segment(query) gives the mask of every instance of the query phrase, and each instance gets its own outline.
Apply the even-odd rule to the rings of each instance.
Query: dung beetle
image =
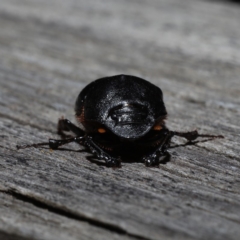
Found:
[[[49,142],[27,145],[17,146],[18,150],[29,147],[37,147],[48,144],[51,149],[57,149],[58,147],[71,142],[75,142],[86,147],[99,159],[104,159],[107,166],[116,167],[120,166],[122,157],[136,155],[148,166],[158,165],[161,157],[168,155],[167,149],[169,148],[171,140],[173,136],[179,136],[186,139],[190,142],[199,137],[209,137],[214,138],[223,136],[207,135],[200,135],[197,131],[183,132],[170,131],[165,124],[167,113],[164,103],[161,89],[147,81],[138,77],[127,75],[118,75],[99,79],[94,81],[88,85],[82,90],[77,98],[75,106],[76,118],[78,122],[83,126],[81,128],[75,125],[67,119],[59,119],[58,126],[58,134],[61,136],[62,140],[49,139]],[[72,132],[75,136],[65,134],[68,131]]]

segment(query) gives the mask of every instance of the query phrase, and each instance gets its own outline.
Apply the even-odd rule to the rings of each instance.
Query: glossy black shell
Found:
[[[167,114],[163,99],[162,92],[160,88],[143,79],[128,75],[117,75],[115,76],[102,78],[95,81],[86,86],[80,93],[76,101],[75,109],[77,117],[81,116],[81,121],[87,132],[91,132],[96,124],[101,125],[119,137],[127,139],[138,139],[145,135],[156,123],[160,119],[164,118]]]

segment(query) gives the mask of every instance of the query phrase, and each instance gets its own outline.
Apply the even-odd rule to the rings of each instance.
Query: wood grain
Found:
[[[240,33],[239,29],[240,15],[240,5],[220,1],[186,0],[114,1],[96,1],[30,0],[0,0],[0,160],[0,238],[5,239],[216,239],[240,239],[240,159],[239,155],[240,129],[239,125],[240,113]],[[199,142],[196,146],[174,147],[170,149],[171,161],[156,168],[147,168],[140,162],[123,162],[121,169],[107,168],[104,163],[93,158],[91,154],[79,146],[71,144],[57,151],[51,151],[47,148],[16,150],[16,145],[46,141],[49,137],[59,138],[56,134],[56,124],[59,117],[64,116],[74,122],[74,102],[81,89],[88,83],[95,79],[121,73],[135,75],[144,78],[161,87],[169,115],[167,124],[170,129],[189,131],[197,128],[201,133],[222,134],[226,138],[205,142]],[[174,138],[172,145],[185,143],[180,139]]]

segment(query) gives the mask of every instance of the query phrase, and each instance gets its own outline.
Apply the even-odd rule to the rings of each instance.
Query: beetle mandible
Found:
[[[48,145],[52,149],[57,149],[58,147],[71,142],[75,142],[86,147],[99,159],[105,159],[107,166],[111,167],[120,166],[122,156],[139,155],[141,160],[148,166],[154,166],[159,164],[159,158],[168,154],[167,149],[169,148],[172,137],[177,136],[185,138],[190,142],[199,137],[219,138],[224,136],[217,135],[199,134],[196,130],[189,132],[182,132],[170,131],[165,124],[167,113],[163,99],[163,95],[160,88],[141,78],[128,75],[117,75],[99,79],[94,81],[85,87],[80,93],[76,101],[75,108],[76,118],[78,122],[82,124],[83,129],[73,124],[67,119],[59,119],[58,126],[58,133],[62,138],[61,140],[49,139],[49,142],[37,143],[37,144],[17,146],[18,149]],[[76,136],[66,135],[65,131],[70,131]]]

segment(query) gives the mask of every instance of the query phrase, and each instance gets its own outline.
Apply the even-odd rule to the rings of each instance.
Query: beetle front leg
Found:
[[[170,145],[171,139],[173,136],[172,132],[167,129],[164,129],[164,136],[162,136],[161,134],[160,139],[162,139],[161,143],[157,146],[157,148],[150,153],[144,156],[143,159],[144,162],[146,166],[155,166],[159,164],[160,162],[159,160],[161,156],[165,156],[168,155],[167,149],[168,149]]]
[[[89,136],[86,136],[84,143],[85,146],[89,148],[92,153],[97,156],[98,159],[102,159],[105,160],[107,166],[110,167],[119,167],[121,166],[121,162],[119,158],[116,158],[112,156],[107,153],[94,142],[92,136],[88,135]]]

